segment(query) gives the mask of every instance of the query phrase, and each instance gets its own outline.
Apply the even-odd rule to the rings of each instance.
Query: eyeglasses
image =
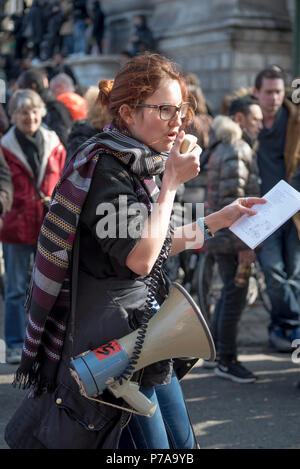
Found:
[[[177,112],[179,112],[179,116],[181,119],[185,118],[189,107],[189,102],[185,102],[178,106],[167,104],[158,105],[144,104],[137,104],[136,107],[141,107],[158,109],[159,113],[160,119],[165,121],[170,120],[175,116]]]

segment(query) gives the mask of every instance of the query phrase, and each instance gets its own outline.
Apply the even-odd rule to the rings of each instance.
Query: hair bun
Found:
[[[114,82],[113,80],[102,80],[98,82],[99,94],[98,98],[102,104],[107,105],[108,105],[111,91],[113,86]]]

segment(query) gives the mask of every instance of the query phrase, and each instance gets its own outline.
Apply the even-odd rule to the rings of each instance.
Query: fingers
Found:
[[[236,200],[233,204],[237,203],[239,207],[242,214],[255,215],[258,211],[252,208],[254,205],[264,204],[268,201],[267,200],[259,197],[246,197],[244,198],[240,198]]]
[[[244,205],[239,204],[239,210],[241,214],[244,214],[253,215],[257,214],[257,210],[243,206]]]
[[[238,199],[239,202],[242,206],[251,207],[254,205],[259,204],[263,204],[267,202],[267,200],[259,197],[245,197],[247,198],[242,198]]]
[[[177,136],[177,137],[174,143],[173,148],[176,152],[180,153],[180,150],[181,144],[184,138],[185,134],[185,133],[182,129]]]

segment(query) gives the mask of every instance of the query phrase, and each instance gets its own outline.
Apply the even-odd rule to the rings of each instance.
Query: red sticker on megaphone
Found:
[[[101,346],[96,349],[93,350],[93,352],[99,360],[101,360],[121,351],[122,349],[121,344],[120,346],[119,342],[115,339],[106,344]]]

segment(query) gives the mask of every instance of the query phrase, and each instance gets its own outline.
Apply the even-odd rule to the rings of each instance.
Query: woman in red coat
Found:
[[[24,303],[27,278],[31,258],[35,251],[38,237],[45,211],[45,207],[49,201],[54,188],[58,180],[65,161],[65,150],[56,133],[47,129],[41,125],[42,118],[46,112],[45,106],[38,94],[31,90],[26,89],[16,91],[9,102],[9,113],[14,124],[1,140],[1,148],[10,169],[14,188],[14,196],[12,208],[3,218],[3,226],[0,236],[3,246],[6,274],[5,309],[5,325],[6,357],[7,363],[19,363],[21,355],[21,349],[24,341],[25,321]]]

